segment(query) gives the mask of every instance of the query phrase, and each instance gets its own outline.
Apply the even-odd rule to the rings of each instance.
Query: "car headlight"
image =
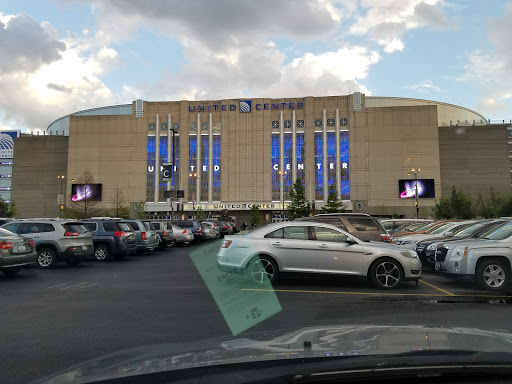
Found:
[[[467,252],[468,252],[467,246],[458,246],[454,248],[452,253],[454,257],[460,257],[467,256]]]
[[[427,246],[427,250],[435,250],[439,244],[440,243],[434,242]]]
[[[400,254],[405,257],[415,259],[419,258],[418,257],[418,255],[414,252],[401,251]]]

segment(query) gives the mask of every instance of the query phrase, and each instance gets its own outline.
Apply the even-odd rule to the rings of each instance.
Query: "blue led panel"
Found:
[[[155,160],[155,136],[148,136],[147,141],[147,184],[146,201],[153,201],[154,185],[154,178],[155,172],[154,174]]]
[[[324,166],[327,166],[328,186],[335,185],[336,187],[336,132],[327,132],[327,164]]]
[[[284,159],[285,169],[286,175],[283,176],[284,186],[284,200],[290,200],[289,194],[292,184],[292,171],[291,169],[293,156],[294,156],[293,152],[292,141],[292,133],[284,133]]]
[[[280,189],[279,182],[280,184],[279,176],[278,172],[280,163],[280,142],[278,133],[273,133],[272,136],[272,201],[280,201]]]
[[[298,169],[297,170],[297,179],[303,180],[302,181],[302,183],[305,188],[305,154],[304,137],[304,133],[302,132],[296,134],[296,147],[297,165]]]
[[[220,165],[221,157],[221,135],[214,135],[213,138],[213,182],[212,201],[220,201],[221,183]]]
[[[197,159],[197,135],[189,135],[189,166],[188,173],[198,173],[198,170],[196,169]],[[196,180],[194,177],[190,177],[187,173],[186,177],[188,178],[188,201],[192,202],[196,200]]]
[[[201,179],[200,188],[201,192],[200,201],[208,201],[208,179],[209,175],[208,171],[209,161],[209,135],[201,135],[201,170],[200,168]]]
[[[344,200],[350,200],[350,191],[349,168],[349,131],[340,131],[340,152],[341,174],[341,198]],[[345,169],[344,164],[347,164]]]
[[[322,167],[323,157],[323,132],[314,132],[314,150],[315,162],[314,166],[315,172],[315,200],[323,200],[323,171]]]

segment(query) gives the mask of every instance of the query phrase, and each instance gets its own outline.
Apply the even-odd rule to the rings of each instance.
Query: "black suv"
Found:
[[[301,221],[311,221],[331,224],[345,231],[364,241],[380,241],[389,242],[389,235],[377,219],[367,214],[349,213],[329,213],[325,214],[318,214],[311,217],[305,217],[296,220]]]
[[[111,257],[120,258],[130,254],[135,254],[137,249],[137,241],[136,236],[133,230],[129,225],[117,222],[113,220],[105,219],[85,219],[81,221],[85,228],[93,234],[94,256],[97,261],[106,261]]]

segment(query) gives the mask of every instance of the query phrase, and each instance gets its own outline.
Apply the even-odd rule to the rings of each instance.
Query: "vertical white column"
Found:
[[[171,163],[172,161],[172,152],[171,154],[172,148],[172,140],[171,129],[172,125],[171,118],[171,114],[168,114],[167,139],[167,163]],[[167,183],[167,191],[171,191],[171,183],[169,180]],[[166,200],[169,205],[172,199],[168,198]],[[174,163],[173,166],[174,168]]]
[[[154,203],[158,203],[159,199],[159,179],[160,163],[159,159],[160,147],[160,142],[159,137],[160,127],[159,114],[156,114],[155,133],[155,168],[154,173],[155,177],[154,190]]]
[[[296,118],[295,111],[296,110],[292,111],[292,183],[296,182],[297,176],[297,156],[296,135]]]
[[[283,111],[280,111],[280,172],[284,172],[285,171],[284,160],[284,136]],[[279,174],[280,186],[280,202],[284,202],[284,176],[280,175]]]
[[[323,112],[323,117],[322,121],[323,125],[323,145],[322,143],[323,151],[322,167],[323,175],[323,199],[325,203],[327,202],[328,188],[328,178],[327,180],[328,175],[327,170],[328,170],[327,157],[327,132],[326,113],[326,109],[324,109]]]
[[[208,154],[209,152],[208,171],[208,202],[212,203],[213,189],[213,161],[214,157],[213,156],[213,130],[212,113],[210,113],[209,116],[209,149]]]
[[[201,173],[202,168],[201,165],[201,122],[200,115],[198,112],[197,117],[197,131],[196,154],[197,152],[196,161],[196,175],[197,173],[196,182],[196,200],[194,201],[198,202],[201,201],[200,191]]]
[[[336,187],[338,198],[341,198],[341,173],[340,150],[340,128],[339,109],[336,109],[336,131],[335,133],[336,137],[335,141],[336,149],[336,162],[335,160],[336,168]]]

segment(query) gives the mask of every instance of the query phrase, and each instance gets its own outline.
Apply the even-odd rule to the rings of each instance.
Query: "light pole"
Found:
[[[422,170],[419,168],[415,169],[414,167],[408,174],[409,175],[414,174],[415,182],[415,200],[416,214],[416,218],[420,217],[419,216],[418,194],[418,190],[417,177],[418,173]]]
[[[195,220],[195,209],[196,199],[195,192],[193,192],[193,197],[192,201],[193,207],[193,213],[192,220]],[[197,173],[189,173],[189,177],[194,178],[196,181],[196,185],[197,183]]]
[[[65,181],[65,175],[62,174],[57,176],[58,180],[60,180],[60,192],[58,200],[59,206],[59,217],[63,216],[62,215],[63,206],[64,202],[63,187],[63,185]]]
[[[288,173],[285,171],[279,171],[280,179],[280,185],[282,192],[281,191],[282,199],[282,220],[284,223],[284,210],[285,212],[284,204],[285,200],[284,193],[284,176]]]

